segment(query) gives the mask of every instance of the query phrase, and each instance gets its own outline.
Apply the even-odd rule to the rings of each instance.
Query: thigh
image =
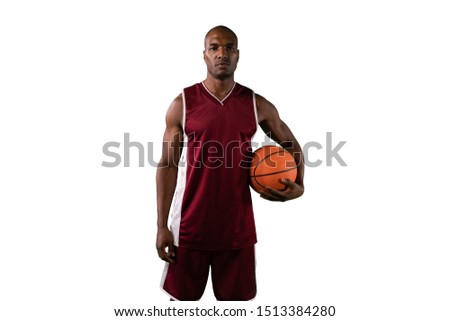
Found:
[[[209,252],[205,251],[196,251],[179,248],[175,248],[175,263],[166,263],[161,282],[161,288],[174,299],[185,301],[192,301],[199,300],[203,294],[207,282],[209,271]]]
[[[215,296],[219,300],[223,300],[244,301],[253,299],[256,295],[255,255],[254,246],[253,246],[242,249],[229,251],[216,251],[211,254],[211,267],[213,288]]]

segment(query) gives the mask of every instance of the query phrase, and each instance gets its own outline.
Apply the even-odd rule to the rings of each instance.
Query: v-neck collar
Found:
[[[202,80],[201,84],[202,84],[204,89],[206,90],[208,94],[216,100],[222,105],[224,105],[224,101],[231,95],[236,85],[236,83],[235,81],[233,86],[227,95],[221,100],[217,98],[214,94],[210,92]]]

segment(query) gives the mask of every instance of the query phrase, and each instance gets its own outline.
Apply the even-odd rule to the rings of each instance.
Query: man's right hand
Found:
[[[169,263],[173,263],[175,258],[174,243],[173,236],[170,230],[166,227],[167,228],[158,229],[157,234],[156,249],[157,247],[158,256],[163,260]]]

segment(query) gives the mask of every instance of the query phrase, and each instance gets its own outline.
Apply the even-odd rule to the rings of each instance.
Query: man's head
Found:
[[[208,70],[208,74],[217,79],[221,79],[222,80],[233,76],[236,69],[239,58],[238,41],[236,34],[232,30],[225,26],[217,26],[213,28],[206,34],[204,42],[205,48],[203,52],[204,59]]]

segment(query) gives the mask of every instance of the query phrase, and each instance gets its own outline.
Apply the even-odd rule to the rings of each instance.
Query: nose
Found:
[[[218,59],[223,59],[228,58],[228,52],[226,47],[224,46],[220,46],[218,49]]]

